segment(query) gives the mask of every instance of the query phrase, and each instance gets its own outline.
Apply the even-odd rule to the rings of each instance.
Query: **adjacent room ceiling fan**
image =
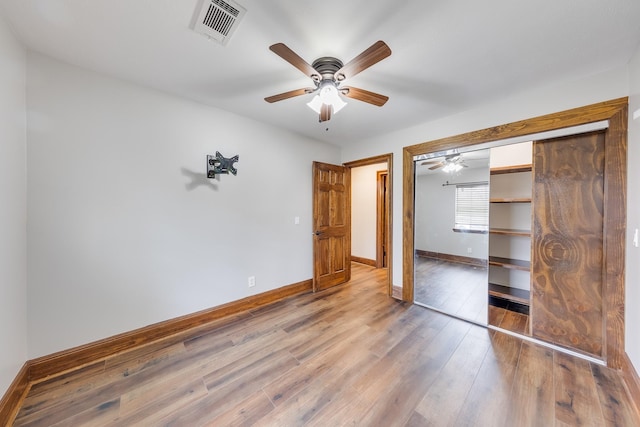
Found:
[[[439,160],[427,161],[420,163],[425,166],[432,165],[427,169],[431,170],[435,170],[440,168],[444,168],[443,171],[448,172],[453,172],[461,170],[463,168],[468,167],[464,162],[463,157],[459,154],[445,156],[444,160]]]
[[[378,41],[345,65],[339,59],[332,57],[322,57],[317,59],[310,65],[283,43],[273,44],[269,49],[311,78],[315,87],[302,88],[267,97],[264,100],[271,103],[302,95],[316,93],[314,97],[307,105],[319,114],[319,122],[330,120],[332,114],[336,113],[347,104],[339,97],[341,95],[377,106],[382,106],[389,100],[387,96],[354,87],[340,86],[343,81],[354,76],[385,58],[391,55],[391,49],[382,41]]]

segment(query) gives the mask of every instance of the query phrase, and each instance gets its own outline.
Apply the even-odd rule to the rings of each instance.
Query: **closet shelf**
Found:
[[[492,283],[489,283],[489,295],[495,297],[514,302],[520,304],[524,305],[529,306],[530,292],[526,290],[496,284]]]
[[[531,230],[523,229],[516,229],[496,228],[490,228],[488,233],[500,235],[517,236],[530,237],[531,235]]]
[[[530,261],[529,261],[491,256],[489,256],[489,265],[498,266],[505,268],[518,270],[525,271],[530,271]]]
[[[525,197],[517,198],[511,197],[513,198],[490,198],[490,203],[531,203],[531,197]]]
[[[532,170],[532,164],[525,164],[521,165],[515,165],[500,167],[490,168],[490,175],[494,175],[512,173],[524,172],[528,172]]]

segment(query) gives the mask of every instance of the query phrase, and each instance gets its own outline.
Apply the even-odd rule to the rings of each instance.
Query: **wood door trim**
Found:
[[[476,144],[497,141],[504,139],[529,135],[547,131],[556,130],[610,119],[616,115],[621,109],[626,108],[628,101],[628,96],[612,100],[541,116],[458,135],[443,138],[406,147],[402,150],[409,151],[413,155],[423,154],[476,145]]]
[[[388,171],[377,171],[376,178],[376,206],[376,268],[384,268],[385,251],[389,244],[388,235],[387,219],[389,218],[389,213],[388,206],[389,200],[388,175]]]
[[[624,309],[625,287],[624,278],[626,203],[626,172],[627,122],[628,97],[616,99],[471,132],[409,146],[403,147],[403,300],[413,303],[414,293],[414,199],[415,189],[413,156],[447,150],[569,127],[605,120],[610,120],[606,138],[607,162],[605,169],[605,185],[606,189],[605,204],[605,258],[604,297],[606,349],[606,361],[608,366],[617,369],[622,368],[624,351]]]
[[[371,165],[379,163],[383,163],[387,162],[389,170],[391,167],[391,162],[393,158],[393,153],[385,154],[357,160],[344,163],[344,166],[351,168]]]
[[[606,132],[605,142],[604,211],[604,275],[603,279],[605,327],[604,334],[606,341],[604,351],[608,366],[620,369],[624,364],[625,346],[624,340],[625,330],[625,261],[627,178],[627,147],[628,107],[625,103],[620,110],[609,119],[609,127]]]
[[[414,260],[415,244],[414,240],[415,236],[415,222],[414,218],[415,214],[414,206],[415,194],[415,165],[413,161],[413,151],[423,151],[427,153],[428,148],[426,147],[420,149],[406,146],[403,150],[403,270],[402,299],[407,302],[414,303]]]
[[[393,153],[389,153],[344,163],[347,168],[352,168],[362,166],[366,166],[379,163],[387,162],[387,166],[388,180],[387,178],[388,196],[387,207],[388,211],[387,232],[388,245],[387,248],[387,270],[388,268],[387,280],[388,296],[394,296],[392,282],[393,274],[393,235],[392,237],[393,226]]]

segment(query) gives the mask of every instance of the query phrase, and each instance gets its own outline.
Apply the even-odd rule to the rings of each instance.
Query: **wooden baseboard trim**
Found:
[[[485,259],[476,258],[454,255],[435,252],[422,250],[415,250],[415,256],[421,257],[437,259],[445,261],[467,264],[480,267],[487,267],[488,263]]]
[[[374,267],[378,267],[377,266],[376,260],[369,259],[355,256],[352,255],[351,257],[351,261],[356,262]]]
[[[215,307],[165,321],[83,345],[31,360],[26,362],[0,401],[0,425],[11,425],[29,389],[30,385],[51,377],[94,363],[120,353],[161,340],[170,338],[200,328],[217,319],[265,306],[287,298],[312,292],[312,279],[303,281]]]
[[[29,368],[30,364],[27,361],[23,366],[10,386],[0,401],[0,425],[5,426],[13,425],[12,424],[23,401],[29,389]]]
[[[107,357],[164,339],[167,339],[196,328],[204,327],[209,323],[220,318],[264,306],[290,297],[312,292],[312,279],[297,283],[248,297],[212,308],[154,324],[128,332],[42,357],[29,361],[29,380],[34,383],[107,358]]]
[[[637,372],[632,363],[627,353],[624,352],[622,367],[623,379],[635,408],[636,413],[640,416],[640,377]]]
[[[392,289],[392,297],[397,299],[402,300],[402,287],[398,286],[393,286]]]

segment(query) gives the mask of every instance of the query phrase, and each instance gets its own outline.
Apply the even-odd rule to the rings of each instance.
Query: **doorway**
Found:
[[[392,178],[393,154],[387,154],[368,158],[345,163],[344,166],[351,170],[352,178],[355,173],[357,179],[358,171],[364,172],[368,169],[367,185],[374,189],[365,197],[374,197],[366,206],[367,216],[371,220],[362,231],[368,241],[369,252],[358,254],[358,245],[352,245],[352,260],[358,262],[375,267],[388,269],[387,280],[387,288],[389,296],[393,295],[392,279],[392,247],[391,243],[392,217]],[[353,197],[357,197],[352,194],[351,211],[357,213],[361,203]],[[353,229],[351,234],[357,237],[359,230]]]

